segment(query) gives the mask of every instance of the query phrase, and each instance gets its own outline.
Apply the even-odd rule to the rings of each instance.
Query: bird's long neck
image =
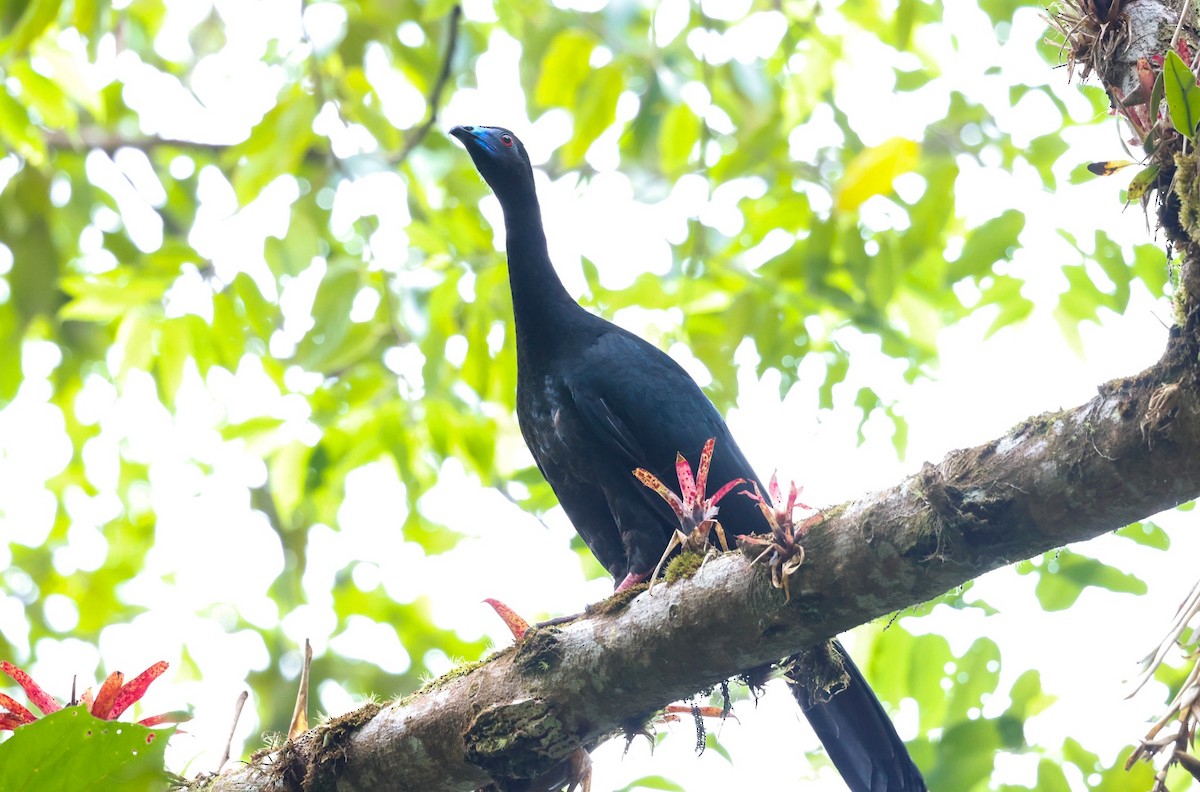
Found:
[[[506,230],[510,285],[513,301],[518,349],[527,348],[532,349],[539,339],[543,341],[563,331],[557,327],[564,317],[583,310],[567,292],[551,263],[541,217],[540,209],[535,196],[525,200],[503,203]]]

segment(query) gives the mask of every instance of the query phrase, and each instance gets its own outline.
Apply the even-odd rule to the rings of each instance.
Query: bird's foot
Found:
[[[709,706],[698,706],[678,704],[672,704],[663,709],[663,714],[658,717],[663,722],[674,722],[682,719],[684,714],[694,717],[710,717],[724,719],[728,717],[740,723],[736,716],[723,707]]]
[[[638,573],[630,572],[620,583],[613,593],[620,593],[645,581],[647,577],[647,573]],[[657,574],[657,567],[654,574]]]

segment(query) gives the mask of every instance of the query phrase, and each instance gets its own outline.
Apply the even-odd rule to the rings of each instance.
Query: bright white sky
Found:
[[[349,477],[338,531],[316,527],[303,584],[310,604],[283,615],[266,594],[284,559],[265,518],[250,510],[245,490],[266,476],[256,448],[222,441],[215,427],[243,412],[287,415],[290,435],[313,438],[304,399],[281,396],[256,364],[247,359],[238,372],[188,380],[174,418],[158,405],[150,377],[133,376],[120,394],[98,378],[89,382],[77,405],[82,419],[100,422],[101,432],[84,450],[90,474],[115,483],[118,450],[151,466],[143,497],[158,515],[157,542],[143,574],[121,594],[149,609],[130,623],[105,629],[99,648],[70,639],[38,643],[34,676],[53,681],[104,666],[134,674],[160,658],[177,665],[184,647],[202,671],[202,681],[164,680],[150,690],[145,712],[195,705],[197,718],[170,746],[170,766],[188,773],[213,769],[247,673],[277,661],[297,671],[300,653],[273,659],[256,634],[235,629],[237,615],[259,626],[282,624],[288,637],[402,672],[413,662],[391,628],[362,618],[336,636],[331,594],[334,572],[357,561],[353,581],[365,589],[381,584],[399,602],[427,593],[438,625],[505,644],[508,633],[480,600],[495,596],[529,617],[575,612],[610,593],[609,580],[584,581],[568,544],[573,530],[557,510],[542,525],[450,464],[423,505],[430,517],[469,536],[452,552],[431,559],[401,535],[403,488],[387,465],[370,465]],[[1059,169],[1059,193],[1047,194],[1029,167],[1008,171],[964,162],[955,197],[960,213],[976,223],[1012,205],[1027,212],[1024,246],[1004,269],[1027,280],[1026,294],[1045,303],[1029,322],[982,339],[993,314],[986,310],[941,335],[939,374],[908,387],[873,338],[845,330],[837,336],[854,358],[836,411],[817,413],[818,361],[802,364],[802,381],[781,404],[773,375],[758,383],[744,364],[741,405],[727,419],[760,472],[774,469],[803,483],[808,501],[826,505],[887,485],[952,449],[992,439],[1029,415],[1087,401],[1098,383],[1146,368],[1164,348],[1169,307],[1138,288],[1126,315],[1083,327],[1084,357],[1068,350],[1048,312],[1064,283],[1058,265],[1078,260],[1055,227],[1089,239],[1099,217],[1109,234],[1130,244],[1149,239],[1140,210],[1119,210],[1120,177],[1070,187],[1064,177],[1077,162],[1123,157],[1112,120],[1066,133],[1072,148]],[[959,651],[984,634],[1001,644],[1004,690],[1022,670],[1035,666],[1060,702],[1028,723],[1028,737],[1056,745],[1068,733],[1109,757],[1137,737],[1162,696],[1153,686],[1127,704],[1122,689],[1192,583],[1187,562],[1200,552],[1192,515],[1168,514],[1160,519],[1176,543],[1166,555],[1109,536],[1088,544],[1085,552],[1136,574],[1152,587],[1139,599],[1089,589],[1068,613],[1044,614],[1032,594],[1033,581],[1003,569],[980,579],[972,593],[1003,611],[993,618],[948,611],[906,627],[944,634]],[[852,44],[861,57],[839,68],[836,100],[869,145],[901,133],[917,138],[956,88],[990,104],[999,126],[1022,141],[1050,130],[1057,115],[1035,94],[1008,110],[1009,81],[1051,82],[1080,120],[1090,107],[1032,52],[1045,27],[1031,8],[1017,14],[1008,44],[999,47],[981,11],[953,2],[943,28],[922,28],[920,42],[946,75],[900,104],[885,76],[890,55],[866,35]],[[119,78],[147,133],[223,142],[242,140],[287,78],[286,68],[260,63],[270,39],[293,66],[307,54],[295,2],[213,2],[227,23],[228,45],[200,62],[187,89],[106,41],[97,65],[78,70],[94,88]],[[709,198],[688,178],[660,203],[640,204],[618,166],[615,132],[595,144],[588,159],[600,173],[589,181],[538,179],[555,261],[569,289],[582,293],[581,255],[596,262],[607,285],[619,287],[641,271],[664,271],[691,215],[722,229],[739,225],[736,190]],[[652,761],[645,740],[597,750],[597,789],[616,789],[645,774],[662,774],[690,789],[787,787],[804,772],[765,761],[764,745],[810,746],[815,738],[796,739],[798,714],[785,691],[776,688],[757,704],[741,701],[720,736],[737,761],[736,770],[713,751],[695,759],[691,723],[674,724]],[[46,402],[58,349],[43,343],[32,348],[21,394],[0,416],[0,527],[9,542],[40,545],[52,524],[54,503],[44,484],[69,458],[61,415]],[[224,278],[245,271],[274,293],[259,251],[264,235],[285,233],[288,206],[299,194],[293,179],[283,176],[241,211],[224,176],[212,168],[201,175],[202,206],[191,241]],[[497,32],[476,68],[476,87],[455,92],[439,123],[498,124],[518,130],[538,165],[570,134],[570,118],[560,111],[528,120],[517,76],[518,42]],[[89,176],[118,199],[121,214],[99,212],[97,227],[126,223],[134,242],[149,251],[161,244],[161,185],[139,152],[122,152],[113,160],[98,152],[89,161]],[[383,228],[371,242],[378,266],[390,269],[405,258],[405,183],[392,174],[374,174],[338,189],[334,223],[348,225],[360,214],[380,213]],[[102,527],[120,511],[113,498],[69,494],[70,542],[53,559],[60,572],[95,569],[109,549]],[[848,402],[864,384],[899,404],[910,425],[908,460],[896,460],[887,420],[871,420],[863,447],[853,446],[858,413]],[[721,36],[688,38],[713,59],[751,59],[779,33],[780,18],[764,12]],[[409,127],[424,115],[424,100],[379,51],[368,54],[368,68],[396,125]],[[308,309],[325,265],[319,262],[282,290],[287,318],[271,349],[284,355],[309,326]],[[187,55],[189,28],[211,11],[203,0],[176,0],[156,46],[170,58]],[[336,39],[344,12],[332,3],[308,7],[307,27],[318,50]],[[370,138],[324,113],[317,124],[343,156],[372,150]],[[169,311],[207,314],[200,278],[190,274],[171,291]],[[828,115],[820,111],[794,141],[793,154],[840,139]],[[317,680],[319,710],[335,715],[357,704],[334,680]],[[686,0],[668,0],[655,16],[660,45],[678,35]],[[18,643],[27,630],[19,599],[0,597],[0,629]],[[51,623],[70,630],[82,604],[52,596],[41,603]],[[1003,757],[1007,782],[1032,783],[1037,757]],[[421,362],[411,349],[389,352],[388,364],[411,383]],[[250,706],[236,732],[253,749],[260,733],[287,726],[257,723]],[[683,94],[716,128],[729,123],[698,89]],[[746,3],[704,2],[706,14],[741,18]],[[657,316],[629,311],[616,319],[637,330],[653,330]],[[96,235],[87,266],[100,272],[114,265]],[[467,19],[492,19],[490,2],[466,2]],[[481,207],[502,242],[499,207],[491,197]],[[909,706],[897,721],[903,735],[915,730],[915,711]],[[437,652],[420,659],[439,672],[453,661]],[[595,217],[625,224],[631,232],[616,238]],[[631,94],[621,101],[620,118],[631,118],[637,102]],[[843,788],[828,769],[815,789]],[[32,583],[9,575],[5,582],[18,593]],[[740,364],[755,362],[747,343],[737,351]],[[11,172],[12,159],[0,161],[0,186]],[[819,23],[838,29],[838,16],[823,13]],[[179,161],[172,175],[186,176],[191,163]],[[407,24],[400,35],[420,37],[420,28]],[[8,548],[0,545],[0,569],[8,566]],[[685,350],[670,350],[695,371]],[[882,201],[863,212],[887,213]],[[83,54],[65,34],[60,44]]]

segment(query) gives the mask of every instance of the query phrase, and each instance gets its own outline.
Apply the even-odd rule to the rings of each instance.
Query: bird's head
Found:
[[[450,134],[459,140],[468,151],[481,175],[503,204],[508,200],[526,199],[532,195],[534,181],[531,163],[522,142],[510,131],[501,127],[481,126],[457,126],[450,130]]]

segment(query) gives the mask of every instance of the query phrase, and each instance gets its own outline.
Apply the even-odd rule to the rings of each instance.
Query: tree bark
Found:
[[[790,580],[791,601],[771,585],[766,568],[751,563],[756,547],[710,560],[692,579],[658,586],[625,602],[614,598],[566,625],[532,629],[521,642],[474,668],[450,674],[402,701],[358,711],[311,730],[299,740],[214,780],[214,790],[472,790],[496,781],[504,788],[522,788],[517,782],[558,769],[575,750],[622,732],[635,732],[658,709],[749,668],[766,664],[879,616],[932,598],[991,569],[1118,528],[1200,496],[1200,402],[1196,311],[1192,308],[1183,327],[1173,329],[1167,353],[1156,365],[1134,377],[1105,383],[1094,399],[1074,409],[1032,417],[990,443],[952,453],[895,486],[825,511],[826,519],[805,537],[806,560]]]

